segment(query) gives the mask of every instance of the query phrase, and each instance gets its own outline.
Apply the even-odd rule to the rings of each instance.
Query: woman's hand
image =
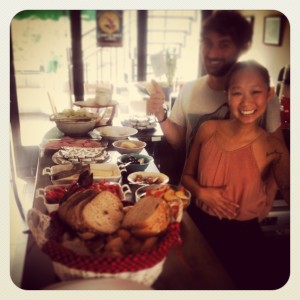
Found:
[[[201,196],[199,197],[201,201],[205,203],[215,215],[219,217],[220,219],[225,218],[230,219],[235,218],[238,214],[239,205],[227,199],[223,196],[224,190],[225,192],[225,187],[215,188],[203,188],[202,186],[201,191]],[[195,202],[197,206],[200,206],[200,203]]]

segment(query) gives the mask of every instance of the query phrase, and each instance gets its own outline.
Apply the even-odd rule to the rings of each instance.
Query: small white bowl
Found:
[[[49,185],[43,188],[38,188],[36,191],[35,196],[36,198],[41,197],[48,212],[50,213],[57,210],[59,206],[59,202],[60,200],[66,192],[66,189],[71,185],[67,184],[64,184],[60,185]],[[54,192],[54,194],[55,198],[52,197],[52,192]],[[59,198],[58,194],[59,195],[61,196]]]
[[[125,168],[128,174],[140,171],[145,171],[145,170],[153,160],[154,160],[152,156],[134,153],[130,153],[132,154],[123,154],[119,157],[117,159],[117,163],[120,167],[121,164],[121,169],[123,164],[125,164]],[[131,159],[137,160],[142,159],[145,161],[142,163],[130,163]]]
[[[127,176],[128,181],[130,184],[141,185],[162,184],[165,184],[169,182],[169,177],[166,175],[162,173],[156,172],[134,172]],[[141,175],[142,179],[147,179],[148,177],[151,181],[151,178],[157,178],[158,180],[154,182],[150,183],[148,183],[143,180],[142,182],[136,181],[136,178]]]
[[[145,142],[137,140],[131,140],[125,139],[127,140],[119,140],[112,143],[113,147],[121,154],[139,153],[144,149],[147,144]]]

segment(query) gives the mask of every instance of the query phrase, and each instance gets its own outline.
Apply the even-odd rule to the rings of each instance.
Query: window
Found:
[[[201,12],[188,10],[184,11],[165,10],[159,11],[156,10],[152,11],[148,11],[148,45],[147,52],[148,56],[147,61],[147,81],[151,80],[155,76],[151,62],[151,56],[157,54],[161,53],[165,56],[168,49],[171,54],[174,50],[177,57],[176,70],[174,77],[174,81],[185,81],[195,79],[198,73],[199,47]],[[164,75],[155,78],[161,81],[166,81],[166,76]]]
[[[135,66],[136,62],[137,36],[137,15],[136,11],[123,11],[123,47],[98,47],[97,44],[96,19],[96,11],[91,11],[92,16],[94,17],[87,19],[84,13],[82,13],[82,44],[84,68],[85,92],[93,94],[95,90],[95,85],[104,82],[113,82],[116,89],[120,91],[125,87],[128,82],[136,81],[137,72]]]
[[[71,48],[70,29],[70,24],[68,11],[23,11],[18,14],[12,19],[11,26],[14,63],[17,91],[21,136],[21,142],[23,146],[38,145],[47,131],[54,126],[49,120],[49,116],[52,112],[47,93],[49,90],[53,97],[59,110],[70,106],[69,91],[69,79],[67,55],[67,49]]]

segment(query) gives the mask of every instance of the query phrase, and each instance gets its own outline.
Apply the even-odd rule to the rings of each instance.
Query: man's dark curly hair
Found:
[[[242,48],[252,41],[252,37],[253,33],[252,26],[238,11],[226,10],[218,10],[220,11],[215,11],[212,15],[205,20],[202,27],[201,37],[203,38],[206,33],[210,31],[214,31],[221,35],[229,35],[233,40],[237,47]]]

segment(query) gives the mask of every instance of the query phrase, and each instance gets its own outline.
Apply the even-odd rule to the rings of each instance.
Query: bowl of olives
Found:
[[[153,161],[153,157],[148,155],[140,154],[135,154],[131,153],[133,154],[124,154],[120,156],[117,160],[118,164],[121,169],[126,169],[127,173],[129,174],[134,172],[143,171],[148,167],[149,163]]]

